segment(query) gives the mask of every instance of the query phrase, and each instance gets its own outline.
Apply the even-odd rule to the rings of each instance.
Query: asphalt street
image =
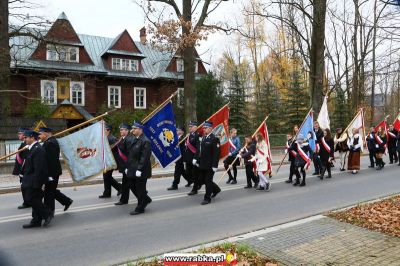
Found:
[[[333,178],[321,180],[316,177],[308,177],[306,187],[297,187],[284,183],[288,174],[288,166],[283,166],[279,173],[271,179],[272,188],[269,192],[244,189],[245,175],[243,170],[239,171],[238,185],[225,185],[226,179],[221,182],[222,191],[209,205],[201,206],[204,188],[200,194],[195,196],[186,196],[190,189],[183,186],[183,181],[177,191],[166,191],[173,178],[149,179],[148,184],[149,195],[154,199],[143,215],[130,216],[129,212],[134,209],[135,203],[132,193],[130,204],[122,206],[113,206],[118,199],[115,195],[110,199],[98,199],[98,195],[102,193],[102,185],[78,187],[76,191],[71,188],[62,188],[63,192],[75,201],[69,210],[65,213],[58,204],[55,218],[48,228],[22,229],[22,225],[30,221],[30,209],[20,210],[16,208],[21,202],[21,193],[16,193],[0,195],[0,263],[6,259],[13,265],[110,265],[197,245],[287,222],[396,193],[400,193],[400,167],[396,165],[388,165],[381,171],[365,168],[368,164],[367,157],[362,157],[362,170],[357,176],[347,172],[339,172],[337,166],[333,171]],[[213,179],[218,179],[222,173],[218,172]],[[311,168],[307,174],[313,173]]]

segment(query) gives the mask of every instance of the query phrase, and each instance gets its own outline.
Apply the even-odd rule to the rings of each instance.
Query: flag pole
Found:
[[[173,93],[162,103],[141,121],[142,124],[146,122],[150,119],[161,109],[169,102],[171,101],[173,97],[174,97],[178,94],[178,90],[177,90]]]
[[[117,110],[115,109],[113,110],[111,110],[105,113],[90,119],[86,121],[74,126],[57,133],[52,136],[56,137],[62,135],[78,128],[97,120],[102,118],[106,116],[115,111]],[[26,146],[12,153],[6,155],[0,158],[0,161],[12,156],[25,150],[29,147]]]
[[[311,113],[313,109],[311,108],[305,117],[302,123],[299,128],[298,132],[296,134],[293,138],[294,142],[295,141],[297,137],[300,132],[300,130],[304,124],[306,120],[306,119],[310,113]],[[281,167],[288,153],[285,153],[285,154],[278,167],[276,173],[277,174]]]
[[[218,186],[221,181],[231,169],[236,161],[238,160],[238,158],[237,156],[229,166],[228,168],[219,179],[217,183]],[[268,119],[269,115],[267,115],[256,130],[252,135],[252,138],[254,138],[257,133],[266,121]],[[240,149],[242,149],[246,146],[244,146]]]
[[[361,110],[359,110],[351,121],[343,132],[347,132],[350,126],[355,120],[359,114],[362,110],[362,108],[359,109]],[[364,134],[365,136],[365,131]],[[363,126],[364,128],[364,125]]]

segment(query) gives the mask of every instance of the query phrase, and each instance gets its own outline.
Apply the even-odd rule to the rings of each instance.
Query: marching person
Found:
[[[394,129],[393,125],[389,125],[389,128],[387,136],[387,145],[389,156],[389,160],[390,160],[389,164],[397,163],[399,158],[398,159],[396,148],[398,131]]]
[[[383,169],[385,164],[385,163],[383,160],[383,156],[385,152],[386,148],[387,138],[385,130],[381,127],[380,128],[379,126],[378,131],[375,135],[376,143],[376,169],[379,170]]]
[[[239,158],[235,160],[237,156],[241,146],[240,141],[240,139],[237,135],[237,130],[233,127],[230,131],[230,140],[229,138],[230,143],[229,150],[229,154],[227,158],[223,161],[225,170],[227,170],[229,178],[228,179],[227,184],[237,184],[237,166],[241,164]],[[230,166],[233,162],[234,161],[236,162],[232,165],[233,173],[233,177],[230,168]]]
[[[23,176],[22,171],[22,167],[25,159],[28,153],[28,150],[24,150],[16,154],[13,172],[12,171],[12,175],[19,176],[20,183],[22,186],[22,178]],[[18,131],[18,138],[21,142],[22,141],[18,149],[19,150],[25,147],[26,145],[24,141],[24,131],[28,130],[30,129],[21,127]],[[26,202],[25,197],[25,190],[24,190],[21,185],[21,192],[23,200],[23,202],[19,207],[18,205],[18,209],[23,209],[28,208],[31,206]]]
[[[296,152],[292,149],[290,150],[291,147],[297,143],[291,133],[288,133],[287,135],[287,139],[285,153],[289,153],[289,157],[288,160],[290,163],[290,167],[289,176],[288,180],[284,181],[287,183],[292,183],[293,176],[295,173],[295,164]],[[297,132],[296,133],[297,135]]]
[[[204,196],[204,199],[201,203],[201,205],[205,205],[210,203],[212,198],[222,191],[221,190],[218,185],[213,182],[213,177],[218,168],[219,157],[220,153],[220,144],[219,140],[212,132],[213,127],[213,123],[209,121],[205,121],[203,125],[205,135],[203,136],[201,141],[200,146],[193,160],[193,165],[198,164],[198,175],[200,182],[204,182],[206,188],[206,192]]]
[[[295,170],[296,180],[294,184],[292,185],[296,186],[300,185],[301,186],[306,186],[306,181],[305,183],[306,175],[306,170],[309,166],[311,162],[311,158],[312,151],[308,143],[302,134],[297,134],[296,144],[291,146],[288,151],[292,151],[296,152],[295,165]],[[300,172],[302,175],[302,181],[300,184],[300,177],[301,179]]]
[[[130,184],[126,172],[128,160],[128,153],[129,147],[136,139],[130,133],[131,129],[130,125],[126,123],[122,123],[119,127],[120,131],[120,139],[116,147],[118,153],[117,162],[117,166],[120,173],[122,173],[121,196],[119,201],[114,205],[123,205],[128,204],[130,193],[130,189],[134,193],[130,186]]]
[[[191,183],[193,183],[191,179],[189,179],[187,175],[185,170],[184,159],[185,147],[186,149],[185,143],[183,140],[185,136],[184,134],[185,132],[183,127],[177,127],[178,142],[180,143],[179,146],[181,154],[181,158],[175,162],[174,179],[171,187],[167,188],[167,190],[176,190],[178,189],[178,185],[180,182],[180,178],[182,175],[187,182],[189,182],[184,186],[186,187],[190,187]]]
[[[375,167],[376,155],[376,145],[375,132],[375,128],[373,127],[371,127],[369,132],[366,138],[367,146],[369,152],[369,156],[370,162],[369,168],[373,168]]]
[[[360,160],[361,148],[363,144],[363,141],[359,134],[359,129],[353,127],[352,132],[352,136],[348,138],[347,143],[349,149],[348,166],[348,170],[352,171],[353,174],[357,174],[359,172],[360,168]]]
[[[201,183],[198,176],[198,167],[196,164],[195,155],[198,151],[200,147],[200,136],[197,130],[197,122],[191,121],[189,123],[189,134],[186,139],[185,144],[185,148],[184,159],[186,163],[186,172],[188,179],[194,182],[192,190],[187,195],[193,195],[197,194],[200,187],[201,187]]]
[[[320,155],[322,166],[322,171],[320,177],[321,181],[322,180],[327,170],[328,174],[327,178],[331,178],[331,164],[334,159],[334,142],[332,138],[331,133],[329,129],[324,129],[323,132],[324,136],[321,139],[320,151]]]
[[[400,166],[400,131],[398,131],[397,138],[397,143],[396,150],[397,148],[398,157],[399,161],[398,166]]]
[[[48,170],[47,169],[48,179],[45,184],[44,195],[44,203],[51,211],[51,215],[54,216],[55,206],[55,200],[57,200],[60,204],[64,206],[64,211],[67,211],[73,202],[73,200],[66,196],[59,190],[57,188],[59,180],[59,176],[62,174],[62,170],[61,165],[59,158],[60,154],[60,148],[57,140],[52,134],[52,129],[50,128],[43,127],[39,129],[39,138],[43,144],[42,146],[45,152],[45,154]]]
[[[120,183],[113,178],[115,177],[112,176],[114,169],[111,169],[104,173],[103,172],[103,177],[104,189],[103,194],[98,197],[101,198],[110,198],[111,196],[111,188],[113,187],[117,192],[118,197],[121,193],[121,187],[122,187]],[[117,138],[111,134],[112,126],[108,123],[105,127],[105,130],[106,134],[110,147],[112,148],[112,152],[117,162],[119,159],[117,143]]]
[[[143,134],[143,125],[138,122],[134,122],[132,127],[134,138],[137,140],[131,143],[130,143],[128,156],[128,160],[127,165],[126,174],[128,178],[130,187],[132,188],[137,199],[137,205],[134,211],[129,212],[132,215],[137,215],[145,212],[145,209],[148,204],[152,202],[152,200],[148,195],[146,185],[147,183],[147,179],[151,177],[151,163],[150,159],[151,155],[151,143],[149,139]]]
[[[27,228],[40,227],[42,224],[42,220],[44,220],[43,226],[48,226],[53,218],[50,209],[42,203],[43,195],[42,186],[48,182],[48,167],[46,161],[46,156],[45,151],[41,145],[37,141],[38,137],[38,133],[32,130],[26,130],[24,133],[25,142],[28,147],[28,153],[22,168],[23,175],[22,182],[22,186],[25,191],[25,199],[32,207],[32,219],[29,224],[24,224],[23,228]]]
[[[315,175],[320,175],[322,171],[322,165],[321,160],[319,154],[320,145],[321,139],[323,136],[323,132],[318,122],[316,120],[314,123],[314,130],[313,128],[316,138],[315,142],[316,147],[316,151],[314,152],[312,156],[313,158],[313,162],[315,170],[316,171],[312,174]]]
[[[335,153],[337,151],[339,152],[340,164],[340,171],[345,171],[346,158],[349,150],[347,144],[347,140],[348,136],[346,132],[345,131],[344,133],[342,128],[337,128],[336,130],[336,134],[334,138],[334,144],[335,150],[334,148]]]
[[[257,140],[255,157],[254,157],[249,161],[255,161],[256,163],[256,167],[259,180],[259,187],[255,189],[258,190],[264,190],[269,191],[271,187],[271,185],[268,179],[265,175],[266,173],[270,173],[272,169],[269,169],[269,161],[270,159],[268,155],[268,147],[266,143],[262,134],[258,133],[257,136]]]
[[[245,159],[244,160],[245,170],[246,172],[247,186],[243,187],[246,189],[251,188],[253,187],[252,182],[253,180],[254,184],[254,187],[257,188],[258,186],[258,177],[254,174],[253,163],[251,160],[255,155],[255,146],[251,137],[249,137],[249,136],[245,138],[245,147],[242,148],[237,156],[237,157]]]

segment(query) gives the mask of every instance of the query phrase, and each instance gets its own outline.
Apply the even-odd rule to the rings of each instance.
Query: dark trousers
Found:
[[[132,188],[132,186],[130,180],[126,175],[124,172],[123,175],[121,189],[121,195],[120,202],[127,203],[129,200],[130,189],[134,195],[135,195],[136,197],[135,192]]]
[[[254,183],[254,185],[255,187],[257,183],[258,185],[258,176],[255,175],[253,170],[253,166],[252,163],[246,163],[245,166],[246,176],[247,182],[247,186],[252,187],[252,180]]]
[[[199,177],[199,171],[198,167],[192,164],[192,162],[187,162],[186,164],[187,170],[186,168],[186,173],[189,179],[190,176],[192,178],[190,179],[194,182],[192,190],[193,191],[197,192],[203,184]]]
[[[22,185],[21,186],[21,192],[23,200],[23,205],[30,206],[25,199],[26,189],[22,187]],[[22,184],[22,176],[21,178],[20,176],[20,184]]]
[[[135,209],[135,211],[143,212],[144,211],[147,204],[151,202],[151,198],[148,196],[147,187],[146,189],[147,179],[139,178],[141,179],[133,178],[128,178],[128,182],[129,186],[136,197],[137,199],[137,205]]]
[[[396,151],[396,149],[390,148],[392,149],[388,149],[390,163],[396,162],[395,163],[398,161],[398,157]]]
[[[376,152],[370,152],[369,155],[370,162],[370,166],[374,167],[375,165],[376,158],[375,153]]]
[[[289,180],[292,181],[293,177],[294,174],[295,176],[295,169],[296,171],[295,167],[296,169],[295,164],[295,159],[292,159],[292,161],[290,161],[290,169],[289,176]]]
[[[219,193],[221,190],[218,185],[213,182],[214,171],[211,169],[199,169],[198,171],[199,179],[205,184],[206,188],[206,192],[204,198],[205,200],[210,201],[211,201],[211,195],[214,193]]]
[[[400,149],[397,150],[398,156],[399,161],[398,159],[399,162],[399,167],[400,165]]]
[[[323,176],[327,170],[328,174],[329,178],[331,175],[331,167],[332,165],[330,161],[329,160],[325,160],[323,161],[322,162],[322,169],[321,174]]]
[[[315,170],[315,173],[320,174],[322,171],[322,165],[319,155],[316,153],[314,153],[313,156],[313,162]]]
[[[295,167],[296,183],[299,184],[300,182],[301,175],[299,174],[301,173],[303,178],[301,183],[304,184],[305,184],[306,175],[305,168],[304,170],[305,165],[304,165],[300,167]]]
[[[118,193],[121,189],[121,184],[116,181],[113,177],[112,174],[113,174],[113,170],[110,170],[105,173],[103,173],[104,186],[104,190],[103,195],[107,196],[111,196],[111,189],[112,187],[118,191]]]
[[[57,189],[59,178],[54,176],[54,180],[47,183],[46,183],[44,191],[44,204],[52,211],[56,210],[55,209],[55,200],[57,200],[60,204],[64,206],[69,203],[71,199],[65,195],[59,190]]]
[[[41,224],[41,221],[48,218],[50,214],[50,209],[45,205],[44,205],[42,201],[43,197],[43,192],[41,188],[27,188],[25,189],[26,193],[26,200],[28,204],[32,206],[32,219],[31,223],[37,224]]]
[[[239,160],[240,159],[236,159],[235,163],[232,165],[233,175],[232,177],[231,169],[230,171],[229,167],[235,159],[235,157],[231,156],[229,156],[223,161],[225,170],[228,170],[229,181],[234,180],[236,181],[237,175],[237,167]]]
[[[184,163],[182,160],[178,160],[175,165],[174,176],[173,184],[172,185],[177,187],[180,182],[180,177],[183,176],[184,178],[189,184],[193,182],[191,178],[191,175],[187,175],[185,170]]]

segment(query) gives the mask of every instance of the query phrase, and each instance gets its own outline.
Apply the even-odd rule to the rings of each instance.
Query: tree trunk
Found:
[[[359,79],[358,81],[359,75],[359,71],[358,50],[357,37],[359,18],[358,20],[359,15],[358,6],[358,0],[354,0],[355,12],[354,24],[353,45],[353,60],[354,64],[353,81],[352,105],[352,108],[353,114],[359,106]]]
[[[195,61],[194,55],[195,47],[195,42],[190,42],[190,44],[186,45],[183,50],[184,70],[184,99],[185,103],[184,106],[185,122],[187,126],[190,120],[197,121],[196,105],[197,107],[197,98],[195,84],[195,69],[194,65]],[[188,36],[191,31],[192,15],[192,1],[183,1],[182,16],[185,22],[190,22],[190,26],[186,23],[182,28],[182,32],[184,36]]]
[[[373,37],[372,56],[372,73],[371,92],[371,98],[370,102],[371,108],[370,118],[370,122],[371,126],[374,120],[375,108],[375,100],[374,102],[375,95],[375,91],[376,71],[376,47],[377,27],[377,9],[376,11],[377,5],[377,0],[375,0],[374,3],[374,20]]]
[[[325,64],[324,63],[325,39],[325,27],[326,5],[326,0],[315,0],[313,3],[313,11],[312,34],[311,42],[310,65],[310,71],[309,82],[311,98],[311,105],[314,111],[314,112],[318,112],[322,104],[323,98],[323,85]]]
[[[10,85],[10,50],[9,46],[8,21],[9,13],[8,4],[8,0],[2,0],[0,3],[0,90],[8,90]],[[0,92],[0,117],[4,117],[9,114],[10,104],[10,97],[9,93]]]

